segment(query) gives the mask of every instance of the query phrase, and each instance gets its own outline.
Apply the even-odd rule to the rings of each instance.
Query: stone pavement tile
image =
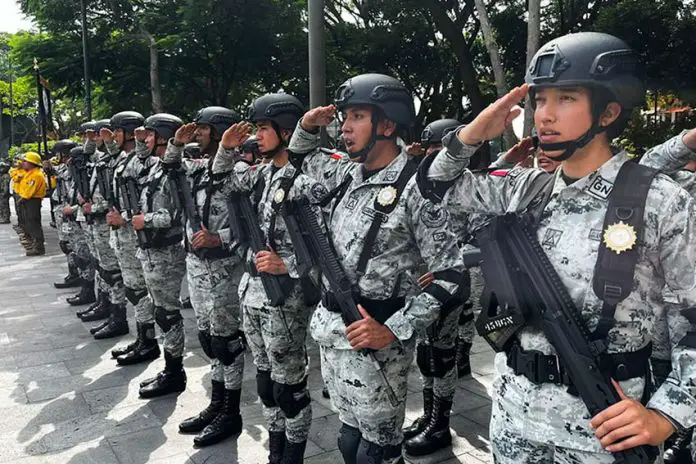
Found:
[[[14,371],[17,369],[17,365],[15,360],[13,356],[9,356],[3,355],[0,359],[0,370],[3,370]]]
[[[483,352],[487,352],[493,354],[492,348],[490,346],[483,338],[476,336],[472,343],[471,354],[478,354]]]
[[[472,371],[475,373],[481,375],[488,375],[494,373],[493,359],[490,351],[486,351],[470,356]]]
[[[471,420],[485,427],[488,427],[490,423],[491,408],[491,404],[489,404],[480,408],[472,410],[466,412],[466,417]]]
[[[76,394],[71,392],[47,402],[26,404],[5,408],[0,408],[0,415],[3,419],[0,423],[0,436],[14,434],[15,439],[20,443],[25,443],[33,439],[46,427],[51,427],[56,423],[91,415],[89,408],[81,394]]]
[[[109,445],[103,440],[94,440],[92,441],[78,444],[72,448],[56,452],[51,452],[40,455],[28,457],[14,461],[18,464],[54,464],[58,463],[81,464],[121,464]]]
[[[111,411],[106,414],[97,414],[81,418],[55,423],[48,433],[26,446],[26,451],[32,454],[37,454],[35,450],[43,453],[71,448],[79,444],[104,437],[109,438],[136,432],[155,427],[161,427],[161,423],[146,405],[121,408]]]
[[[342,454],[337,449],[332,451],[331,451],[320,454],[304,460],[304,464],[331,464],[335,463],[337,464],[343,462]]]
[[[27,396],[24,389],[22,385],[11,385],[0,389],[0,408],[4,408],[11,407],[28,403]]]
[[[323,450],[327,451],[332,450],[337,448],[337,439],[341,425],[340,421],[337,414],[331,414],[331,415],[315,419],[313,419],[309,437],[313,441]]]
[[[17,354],[13,356],[18,367],[27,367],[50,363],[54,363],[79,358],[84,359],[89,358],[91,362],[98,362],[103,352],[100,347],[93,343],[83,343],[77,343],[73,346],[45,351]]]
[[[456,389],[453,404],[452,411],[456,413],[468,411],[473,409],[477,409],[490,403],[490,398],[478,395],[478,394],[462,389]]]
[[[106,439],[121,463],[144,463],[176,456],[186,456],[185,462],[188,458],[189,452],[193,450],[191,443],[174,437],[168,437],[160,426],[147,429]]]
[[[179,454],[174,456],[170,456],[166,458],[160,459],[149,460],[147,464],[195,464],[195,462],[191,459],[187,453],[182,453],[184,454]]]
[[[459,389],[464,389],[482,396],[485,396],[489,398],[492,393],[493,374],[483,376],[476,374],[473,376],[468,376],[465,378],[458,380],[457,387]]]
[[[120,385],[125,385],[128,381],[117,372],[110,372],[102,376],[92,379],[81,374],[57,379],[35,380],[30,381],[25,384],[25,390],[29,401],[32,402],[42,401],[57,397],[68,392],[87,392]]]

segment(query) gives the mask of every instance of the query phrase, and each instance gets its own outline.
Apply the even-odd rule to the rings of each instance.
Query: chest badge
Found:
[[[397,196],[397,190],[392,186],[383,187],[379,192],[377,197],[377,201],[381,206],[385,207],[393,204]]]
[[[604,233],[604,242],[607,248],[618,254],[633,248],[637,240],[636,232],[633,226],[619,221],[618,223],[608,226]]]
[[[279,188],[279,189],[276,190],[274,194],[274,199],[275,203],[280,203],[284,200],[285,196],[285,194],[284,190]]]

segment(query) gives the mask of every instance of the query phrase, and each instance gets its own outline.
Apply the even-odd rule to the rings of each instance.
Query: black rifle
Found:
[[[121,190],[121,194],[123,198],[123,205],[126,212],[131,220],[133,216],[141,214],[140,201],[140,191],[136,179],[132,177],[121,177],[121,182],[119,186]],[[135,230],[140,248],[146,250],[151,247],[149,237],[146,230]]]
[[[191,227],[194,234],[202,229],[202,219],[194,202],[193,197],[187,177],[186,170],[179,168],[173,168],[167,170],[168,181],[170,186],[171,198],[175,209],[183,212]],[[206,255],[206,248],[201,248],[193,251],[200,259],[205,259]]]
[[[105,163],[100,163],[96,168],[97,184],[105,200],[106,200],[109,211],[116,207],[116,203],[112,185],[112,171]],[[117,230],[117,226],[112,225],[110,229]]]
[[[90,171],[91,165],[87,161],[76,166],[75,173],[76,175],[74,180],[76,185],[77,190],[85,203],[92,203],[92,195],[90,181]],[[87,224],[92,224],[93,219],[91,214],[85,214]]]
[[[307,198],[302,198],[287,203],[288,214],[295,217],[302,231],[301,235],[306,238],[310,252],[309,256],[314,258],[315,264],[319,266],[327,280],[336,302],[340,306],[344,322],[348,325],[363,319],[358,309],[354,296],[354,288],[325,233],[319,224],[315,214]],[[364,349],[360,352],[369,358],[379,375],[385,388],[386,393],[392,405],[397,406],[399,401],[387,378],[382,365],[375,355],[375,351],[370,349]]]
[[[606,349],[605,341],[592,341],[584,322],[568,291],[538,241],[531,217],[522,217],[512,214],[493,218],[488,226],[479,233],[477,237],[484,258],[482,268],[485,279],[501,308],[517,310],[515,314],[528,316],[539,323],[544,333],[556,350],[574,388],[592,416],[619,402],[620,398],[607,375],[600,370],[600,357]],[[628,464],[651,463],[656,455],[655,448],[644,445],[621,452],[613,453],[617,463]],[[486,339],[499,351],[501,341],[494,329],[492,339]],[[511,326],[507,326],[504,330],[507,336]]]
[[[268,251],[262,230],[259,225],[258,217],[248,194],[233,192],[228,201],[228,206],[230,221],[230,227],[239,242],[248,244],[254,254],[263,251]],[[287,276],[281,276],[261,272],[257,273],[261,280],[266,294],[273,306],[279,306],[283,304],[293,285],[292,279]]]

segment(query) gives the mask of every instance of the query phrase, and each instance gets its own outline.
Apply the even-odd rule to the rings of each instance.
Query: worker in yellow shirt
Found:
[[[17,215],[17,224],[12,226],[18,235],[21,243],[26,249],[30,244],[29,239],[25,231],[23,223],[24,219],[20,214],[20,207],[19,202],[20,198],[17,192],[17,188],[19,185],[26,172],[22,167],[22,157],[21,155],[14,158],[13,166],[9,171],[11,182],[11,189],[15,207],[15,211]]]
[[[43,229],[41,223],[41,205],[47,189],[47,184],[45,175],[41,167],[42,161],[39,154],[32,152],[27,152],[22,159],[22,167],[26,172],[15,189],[20,198],[19,202],[21,214],[24,219],[24,229],[27,236],[30,240],[31,244],[27,249],[26,256],[36,256],[45,254]]]

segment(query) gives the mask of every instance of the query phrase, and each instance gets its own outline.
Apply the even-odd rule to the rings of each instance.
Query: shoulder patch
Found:
[[[319,202],[329,193],[324,185],[319,183],[316,183],[310,187],[310,194],[312,198],[310,200],[315,203]]]
[[[343,156],[337,153],[334,153],[330,155],[330,158],[334,160],[342,160],[343,158]]]
[[[502,169],[498,170],[495,170],[490,172],[489,175],[491,176],[500,177],[504,177],[508,176],[509,171],[506,169]]]
[[[421,221],[429,228],[438,228],[443,226],[446,222],[448,218],[448,212],[440,206],[429,201],[428,200],[421,210],[420,217]]]

